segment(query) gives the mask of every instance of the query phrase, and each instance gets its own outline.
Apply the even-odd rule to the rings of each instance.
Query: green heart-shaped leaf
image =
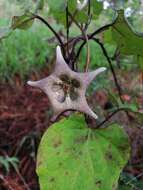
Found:
[[[111,124],[108,128],[100,129],[92,129],[88,128],[83,115],[74,114],[66,119],[62,119],[61,121],[54,124],[46,131],[41,141],[38,153],[37,164],[37,172],[39,179],[41,190],[112,190],[117,188],[120,173],[127,162],[129,158],[130,148],[128,138],[123,128],[122,128],[116,124]]]

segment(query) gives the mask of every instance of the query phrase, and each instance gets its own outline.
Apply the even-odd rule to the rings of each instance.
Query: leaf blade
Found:
[[[34,21],[35,16],[31,13],[29,12],[26,13],[20,16],[15,16],[12,18],[12,22],[11,27],[13,30],[17,29],[21,29],[25,30],[30,28],[32,25]]]
[[[87,128],[83,115],[74,115],[66,119],[62,120],[58,123],[54,124],[45,134],[42,139],[38,154],[37,171],[39,177],[42,190],[49,189],[68,190],[77,189],[87,189],[103,190],[107,189],[111,190],[113,186],[116,187],[121,169],[126,163],[129,157],[129,144],[127,139],[127,135],[124,133],[122,128],[115,124],[105,129],[94,130]],[[124,148],[124,151],[120,150]]]

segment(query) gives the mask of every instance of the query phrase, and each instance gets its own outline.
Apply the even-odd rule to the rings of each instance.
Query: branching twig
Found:
[[[108,24],[94,31],[93,33],[89,34],[89,39],[92,39],[94,37],[96,37],[94,36],[104,31],[105,30],[109,29],[114,23],[115,22]]]
[[[99,34],[105,30],[106,30],[110,27],[111,27],[113,23],[106,25],[94,31],[93,33],[87,34],[88,38],[88,40],[93,39],[91,38],[95,37],[95,35]],[[85,40],[84,35],[80,35],[80,36],[75,37],[77,38],[72,39],[73,43],[73,50],[75,48],[76,44],[82,40]]]
[[[76,62],[79,56],[82,49],[86,43],[85,37],[84,35],[80,35],[76,37],[72,39],[71,38],[69,43],[73,43],[72,46],[72,50],[71,55],[75,54],[73,52],[75,51],[75,47],[77,44],[78,43],[83,40],[82,44],[80,46],[80,48],[79,48],[77,53],[72,61],[74,63]],[[111,27],[113,23],[106,25],[96,30],[92,33],[91,34],[87,34],[88,40],[92,40],[90,39],[94,38],[94,36],[104,31],[105,30],[106,30],[110,27]]]

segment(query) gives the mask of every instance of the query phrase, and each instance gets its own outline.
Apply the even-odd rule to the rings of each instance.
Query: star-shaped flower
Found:
[[[72,71],[67,64],[64,59],[62,55],[61,50],[59,46],[57,46],[56,53],[56,61],[55,68],[52,74],[49,76],[41,80],[37,81],[28,81],[28,84],[35,87],[38,87],[46,93],[51,103],[54,113],[54,119],[56,119],[58,115],[67,110],[76,110],[82,112],[91,116],[97,119],[97,115],[91,110],[87,103],[85,95],[88,87],[92,80],[100,73],[106,70],[105,66],[97,69],[97,70],[90,72],[80,73]]]

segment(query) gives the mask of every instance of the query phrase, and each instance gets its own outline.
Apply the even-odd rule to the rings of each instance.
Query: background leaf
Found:
[[[56,20],[57,21],[65,25],[66,23],[66,11],[65,13],[66,5],[66,0],[60,0],[57,4],[57,0],[54,0],[50,1],[52,0],[47,0],[47,1],[49,8],[49,12]]]
[[[96,17],[100,14],[103,9],[103,3],[101,2],[96,1],[98,0],[91,0],[91,5],[93,13],[93,18],[96,19]]]
[[[138,55],[143,56],[143,35],[142,33],[140,34],[134,31],[131,27],[127,21],[124,16],[124,11],[122,10],[120,11],[118,11],[118,15],[113,24],[110,28],[109,30],[105,31],[105,42],[106,40],[110,43],[114,43],[116,42],[121,54],[128,55]]]
[[[27,29],[31,27],[34,21],[34,17],[33,14],[32,14],[28,12],[23,15],[19,16],[14,16],[12,19],[12,23],[11,27],[13,30],[18,29]]]
[[[52,125],[45,133],[41,141],[38,153],[37,169],[37,173],[39,177],[40,182],[41,190],[47,190],[51,189],[58,190],[93,190],[108,190],[115,189],[117,186],[120,173],[127,162],[129,158],[130,147],[129,146],[128,138],[124,131],[121,127],[116,124],[114,124],[104,129],[97,129],[97,130],[88,128],[84,119],[83,115],[78,115],[74,114],[67,119],[64,119],[59,122]]]
[[[76,21],[80,23],[86,23],[88,19],[88,6],[85,6],[82,10],[78,10],[77,7],[77,0],[71,0],[65,1],[67,0],[62,0],[57,3],[57,1],[55,0],[47,0],[47,1],[49,8],[49,13],[53,15],[53,16],[58,22],[64,24],[62,25],[66,26],[66,11],[67,1],[68,3],[68,7],[69,11],[73,16]],[[99,15],[102,10],[103,7],[102,2],[99,2],[95,0],[91,0],[91,11],[93,15],[94,19]]]

